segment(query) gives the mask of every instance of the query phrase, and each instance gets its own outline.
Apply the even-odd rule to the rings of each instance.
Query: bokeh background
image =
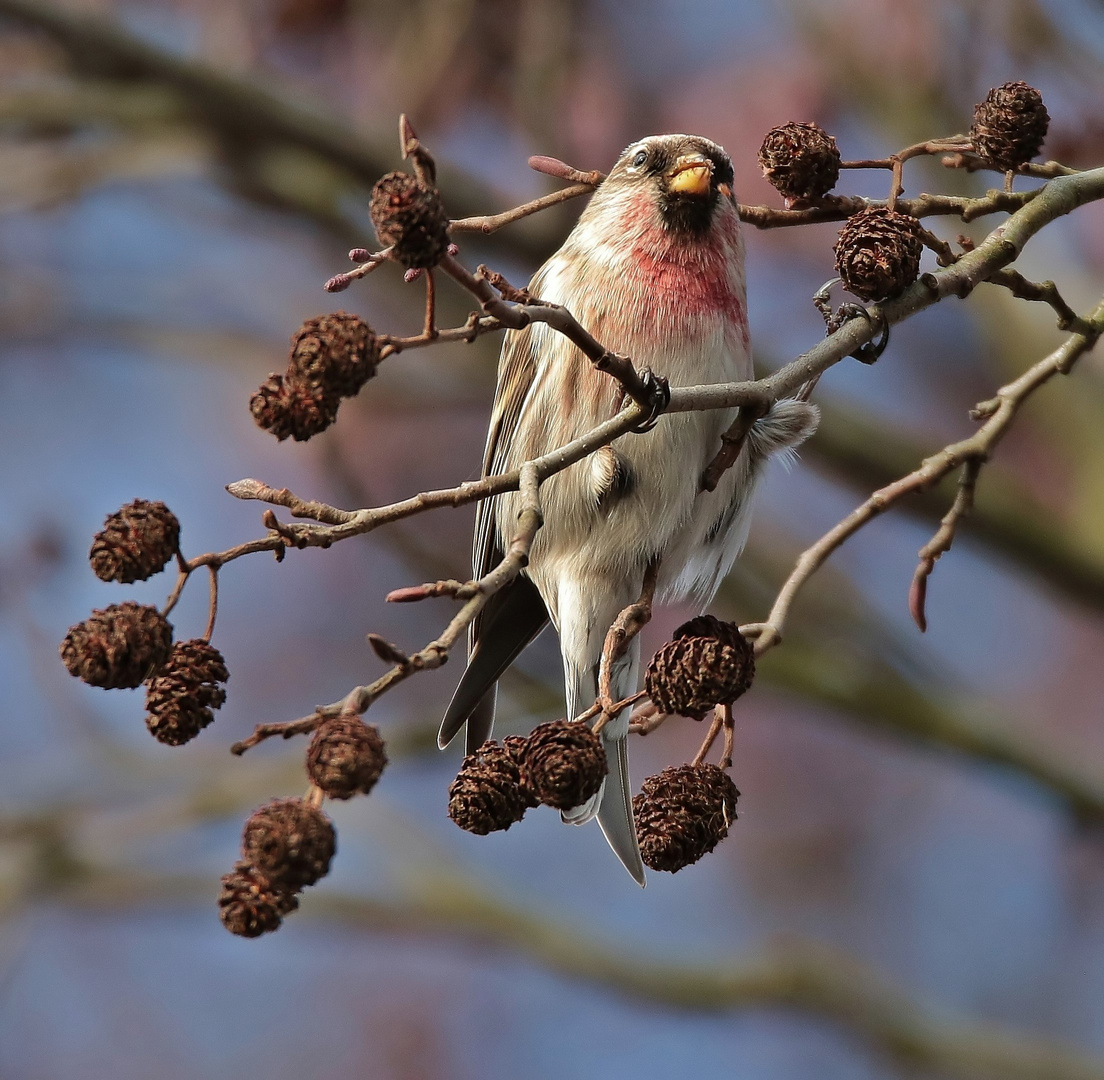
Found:
[[[270,797],[303,792],[302,743],[270,743],[237,760],[227,748],[259,722],[297,718],[383,670],[363,642],[372,630],[412,650],[431,638],[453,610],[447,601],[392,608],[382,598],[392,587],[466,573],[472,510],[443,511],[322,551],[245,559],[225,569],[216,639],[232,670],[227,706],[194,744],[169,750],[144,731],[141,691],[103,693],[67,677],[56,644],[90,609],[131,597],[159,604],[172,582],[105,586],[87,568],[87,547],[106,514],[135,497],[166,500],[182,521],[185,554],[227,547],[261,533],[259,508],[230,499],[222,485],[246,476],[353,507],[476,476],[494,376],[496,342],[412,352],[390,361],[330,431],[306,444],[278,444],[252,424],[246,404],[304,318],[343,306],[389,332],[419,327],[421,290],[385,268],[334,301],[320,289],[352,246],[372,244],[365,192],[397,160],[397,113],[406,111],[439,160],[442,191],[454,215],[502,209],[553,186],[524,165],[529,153],[553,153],[583,168],[607,168],[627,142],[651,131],[700,131],[730,149],[743,202],[779,204],[754,165],[761,136],[778,122],[815,119],[835,134],[846,158],[881,156],[918,139],[962,131],[989,86],[1021,77],[1041,89],[1053,118],[1046,154],[1083,168],[1104,163],[1104,5],[1090,0],[406,0],[0,1],[0,1075],[11,1080],[270,1077],[499,1078],[734,1076],[745,1080],[1104,1077],[1104,424],[1104,356],[1034,398],[983,477],[977,510],[931,582],[927,636],[910,624],[905,600],[916,553],[949,503],[949,488],[916,499],[863,531],[813,580],[737,716],[738,825],[715,854],[685,872],[633,886],[594,828],[567,829],[547,810],[487,839],[462,834],[444,815],[459,748],[438,754],[431,737],[458,673],[454,666],[408,681],[370,710],[389,741],[392,763],[372,797],[333,807],[340,848],[333,870],[276,935],[244,942],[223,931],[213,902],[248,812]],[[878,365],[839,364],[816,391],[826,419],[796,468],[771,472],[747,551],[713,609],[740,622],[761,618],[795,555],[873,489],[971,428],[967,409],[1059,342],[1050,310],[984,287],[908,322]],[[750,316],[759,363],[776,367],[823,336],[810,296],[832,273],[833,225],[749,235]],[[1098,203],[1045,230],[1019,264],[1028,277],[1054,278],[1078,311],[1095,303],[1104,287],[1104,209]],[[555,644],[543,638],[502,686],[502,730],[522,732],[561,710]],[[565,235],[579,206],[568,205],[462,249],[522,282]],[[692,755],[702,731],[685,720],[632,745],[635,780]],[[980,192],[995,180],[919,162],[905,174],[908,191]],[[172,617],[180,637],[202,633],[207,599],[197,579]],[[881,196],[885,174],[848,173],[844,190]],[[668,610],[646,632],[653,647],[687,612]],[[462,321],[467,299],[444,289],[445,314]]]

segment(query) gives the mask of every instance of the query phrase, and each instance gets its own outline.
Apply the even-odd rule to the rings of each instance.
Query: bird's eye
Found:
[[[632,165],[638,168],[644,165],[648,157],[648,152],[640,149],[632,159]]]

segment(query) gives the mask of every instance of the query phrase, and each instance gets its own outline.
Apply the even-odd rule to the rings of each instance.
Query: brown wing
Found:
[[[443,748],[466,723],[468,728],[466,742],[468,753],[475,751],[490,734],[493,724],[497,679],[548,622],[547,611],[533,583],[521,576],[504,589],[492,596],[472,625],[469,634],[469,664],[441,723],[438,742]],[[506,469],[512,441],[537,369],[528,328],[507,334],[500,360],[497,384],[481,475],[493,475]],[[504,556],[495,523],[495,498],[477,503],[473,551],[473,575],[477,580],[490,571]]]
[[[500,358],[498,377],[482,467],[482,476],[495,475],[506,467],[512,442],[526,398],[535,378],[536,362],[532,353],[530,328],[507,333]],[[496,499],[487,499],[477,503],[472,560],[474,578],[482,578],[502,557],[501,546],[496,535],[495,524]]]

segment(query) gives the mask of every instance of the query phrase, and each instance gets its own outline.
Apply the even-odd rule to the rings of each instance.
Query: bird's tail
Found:
[[[583,824],[596,817],[609,845],[630,874],[641,886],[645,886],[645,875],[637,838],[632,808],[632,796],[627,757],[627,742],[630,708],[609,721],[600,732],[607,761],[608,773],[600,791],[586,803],[562,814],[562,819],[569,824]],[[565,669],[569,717],[577,716],[592,704],[598,692],[595,668],[584,669],[565,664]],[[639,638],[630,643],[627,653],[614,666],[611,676],[611,694],[615,700],[628,696],[636,689],[639,665]]]

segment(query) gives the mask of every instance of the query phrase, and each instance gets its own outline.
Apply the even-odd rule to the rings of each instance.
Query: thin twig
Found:
[[[594,726],[594,731],[600,731],[606,724],[619,715],[628,704],[637,699],[640,694],[614,703],[611,689],[613,666],[623,657],[631,642],[651,619],[653,601],[657,585],[660,566],[660,561],[657,557],[646,568],[639,597],[621,611],[606,634],[599,666],[598,685],[598,704],[602,712]]]
[[[973,507],[977,480],[984,462],[982,458],[976,457],[966,461],[960,477],[955,499],[932,539],[920,549],[919,556],[920,561],[915,571],[909,595],[909,609],[920,631],[925,632],[927,627],[926,610],[927,581],[934,569],[936,561],[945,553],[950,550],[959,525]]]
[[[713,711],[711,723],[701,747],[691,763],[695,767],[701,765],[710,751],[718,735],[722,729],[724,721],[723,706],[716,706]]]
[[[209,609],[207,622],[203,637],[204,641],[209,642],[213,634],[218,611],[219,589],[219,569],[214,566],[209,566],[210,581],[209,604]]]
[[[1079,357],[1090,350],[1104,330],[1104,303],[1103,299],[1086,321],[1091,332],[1072,334],[1055,350],[1014,381],[1001,388],[993,399],[980,403],[972,412],[973,418],[985,421],[973,436],[950,445],[927,459],[916,470],[877,491],[803,553],[779,593],[766,621],[741,627],[741,632],[754,639],[756,653],[761,654],[780,642],[790,608],[797,593],[812,574],[851,536],[906,495],[926,489],[969,461],[987,459],[1006,432],[1024,401],[1054,375],[1067,373]]]

